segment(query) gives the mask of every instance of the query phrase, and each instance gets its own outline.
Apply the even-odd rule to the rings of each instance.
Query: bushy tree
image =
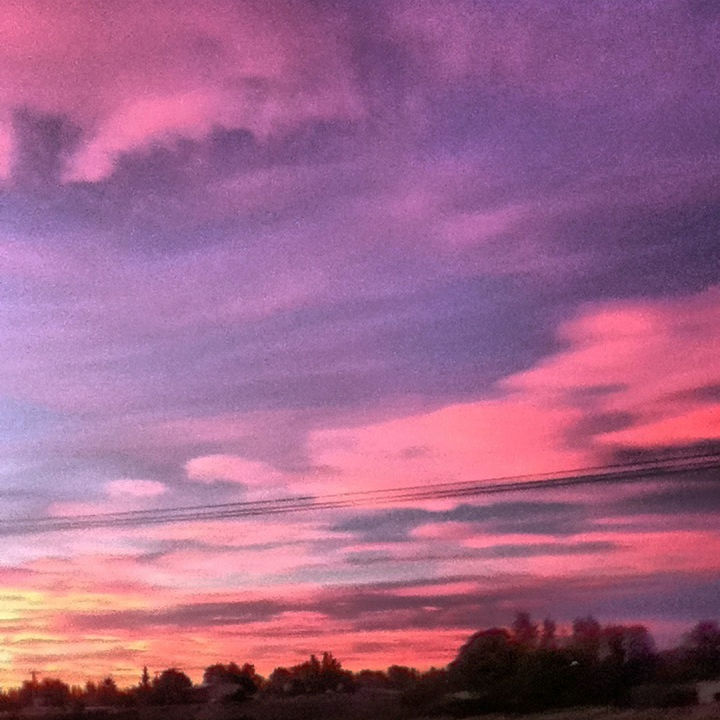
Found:
[[[29,681],[25,681],[20,688],[18,699],[21,706],[30,706],[37,703],[42,706],[51,707],[66,707],[70,702],[71,697],[69,686],[60,680],[53,678],[45,678],[41,682]]]
[[[152,703],[162,705],[183,704],[191,701],[192,682],[186,674],[176,668],[170,668],[165,670],[157,677],[152,682],[150,699]]]
[[[386,674],[389,688],[399,690],[404,690],[414,684],[417,680],[419,676],[419,672],[415,669],[410,667],[397,665],[389,666]]]
[[[627,683],[643,682],[649,679],[655,668],[656,658],[654,642],[647,628],[641,625],[624,626],[620,625],[610,625],[603,628],[602,636],[605,644],[606,661],[622,669],[624,678]]]
[[[324,652],[321,661],[314,655],[307,661],[293,668],[293,673],[304,693],[324,692],[330,690],[347,690],[352,688],[352,674],[342,669],[341,664],[330,652]]]
[[[511,635],[505,628],[492,628],[475,633],[461,648],[456,658],[449,664],[449,681],[451,686],[457,689],[470,690],[481,694],[485,699],[484,709],[489,710],[499,709],[505,706],[508,696],[512,691],[512,681],[517,671],[520,654],[517,644],[513,640]]]
[[[579,662],[587,664],[593,664],[598,661],[601,641],[602,629],[600,623],[592,616],[585,617],[577,618],[573,621],[570,646]]]
[[[595,689],[600,699],[618,705],[628,704],[630,697],[630,689],[633,685],[650,679],[654,671],[655,663],[654,644],[647,629],[641,626],[608,625],[602,629],[601,638],[600,657],[593,671],[595,675]]]
[[[578,667],[568,651],[555,647],[540,647],[536,651],[522,654],[518,666],[518,671],[513,683],[516,695],[513,709],[529,712],[541,711],[553,707],[560,707],[578,704],[576,689]]]
[[[203,677],[203,683],[208,686],[224,684],[233,685],[237,688],[231,699],[238,700],[254,695],[260,687],[262,680],[255,670],[254,664],[246,663],[240,668],[235,662],[231,662],[226,665],[219,663],[210,666],[205,669]]]
[[[359,687],[374,688],[387,688],[389,684],[388,678],[385,672],[377,670],[364,669],[354,674],[355,685]]]
[[[418,673],[414,681],[404,689],[401,698],[403,703],[414,708],[426,706],[436,702],[442,698],[447,692],[449,688],[448,677],[448,673],[446,669],[433,668],[423,673]]]
[[[518,613],[509,631],[502,628],[494,628],[475,633],[462,647],[449,668],[450,686],[474,692],[476,697],[473,710],[477,712],[499,710],[540,711],[548,708],[582,704],[606,703],[623,704],[629,701],[631,687],[654,677],[657,660],[651,636],[645,627],[613,625],[604,628],[591,616],[575,619],[571,637],[564,641],[557,640],[555,623],[549,619],[544,620],[541,632],[528,613]]]
[[[127,704],[130,699],[126,694],[119,690],[112,676],[108,676],[99,683],[88,681],[82,694],[82,698],[85,704],[89,705],[106,706],[117,706]]]
[[[265,690],[273,694],[290,694],[293,690],[293,675],[289,669],[285,667],[276,667],[270,675]]]
[[[311,694],[329,691],[349,691],[354,689],[353,673],[342,669],[341,663],[329,652],[325,652],[320,660],[313,654],[310,659],[289,669],[283,668],[276,668],[270,676],[268,686],[268,691],[286,694]]]
[[[0,712],[8,712],[17,711],[20,706],[18,698],[19,691],[16,689],[11,689],[8,691],[0,691]]]

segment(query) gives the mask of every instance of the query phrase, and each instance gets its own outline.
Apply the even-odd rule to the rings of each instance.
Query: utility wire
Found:
[[[495,477],[477,481],[462,481],[345,492],[330,494],[281,497],[274,499],[172,507],[117,512],[10,519],[0,523],[0,536],[31,535],[42,533],[110,527],[135,527],[183,522],[192,522],[278,515],[299,512],[375,507],[400,503],[469,498],[492,494],[534,490],[544,490],[602,483],[613,484],[666,479],[682,474],[720,469],[720,452],[665,457],[659,461],[645,461],[589,467],[551,473]],[[710,481],[720,480],[719,474],[712,477]]]

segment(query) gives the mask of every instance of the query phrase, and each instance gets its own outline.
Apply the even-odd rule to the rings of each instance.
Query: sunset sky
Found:
[[[0,4],[0,524],[0,686],[17,683],[33,669],[75,682],[112,673],[122,685],[136,682],[143,668],[183,667],[196,681],[213,661],[254,662],[262,674],[329,649],[349,668],[445,665],[471,631],[511,621],[516,609],[568,622],[592,612],[603,622],[644,622],[662,645],[675,642],[696,620],[720,617],[720,485],[712,474],[627,484],[516,492],[487,496],[162,525],[17,534],[12,520],[437,484],[593,466],[720,442],[720,5],[712,0],[368,2],[337,0],[259,1],[9,0]]]

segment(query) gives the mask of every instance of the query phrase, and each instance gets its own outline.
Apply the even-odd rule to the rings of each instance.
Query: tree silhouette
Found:
[[[493,628],[474,633],[461,648],[455,660],[449,665],[450,681],[451,685],[459,689],[465,689],[484,692],[494,702],[500,695],[504,695],[510,680],[516,672],[519,656],[518,649],[509,632],[503,628]]]
[[[599,654],[602,629],[598,621],[592,615],[587,617],[577,618],[573,622],[571,643],[571,647],[578,657],[578,661],[588,664],[593,664],[597,662]]]
[[[52,678],[45,678],[41,682],[31,681],[25,681],[19,691],[19,702],[21,706],[30,706],[35,704],[46,707],[64,707],[69,704],[71,697],[69,686],[60,680]]]
[[[162,705],[181,704],[189,702],[191,697],[192,683],[189,677],[181,671],[175,668],[170,668],[163,671],[159,676],[155,678],[152,684],[151,698],[153,703]]]
[[[555,622],[549,618],[545,618],[543,621],[539,644],[540,648],[546,650],[553,650],[557,648],[557,642],[556,633],[557,627]]]
[[[153,693],[148,667],[144,665],[140,680],[137,686],[129,691],[129,696],[134,699],[140,705],[144,705],[151,701],[152,691]]]
[[[324,652],[321,660],[314,654],[306,661],[289,669],[283,668],[275,668],[269,679],[269,691],[284,694],[310,694],[331,691],[349,691],[354,689],[354,683],[352,673],[342,669],[341,663],[328,652]]]
[[[99,684],[89,681],[85,684],[84,700],[88,705],[107,706],[113,706],[124,705],[128,703],[131,697],[119,690],[114,680],[111,676],[106,676]]]
[[[240,700],[256,693],[261,684],[262,680],[256,673],[254,665],[246,663],[241,668],[235,662],[231,662],[226,665],[219,663],[210,666],[205,669],[203,677],[203,683],[208,686],[227,685],[233,685],[237,687],[231,699]]]
[[[355,682],[359,687],[374,688],[387,688],[389,685],[388,678],[385,672],[378,670],[363,669],[355,674]]]
[[[387,681],[390,688],[403,690],[410,686],[417,681],[419,674],[416,669],[405,666],[395,665],[391,665],[387,670]]]
[[[532,650],[537,646],[538,630],[537,625],[533,622],[529,613],[525,612],[518,612],[512,624],[512,636],[515,643],[525,650]]]
[[[720,675],[720,627],[716,621],[705,620],[696,624],[685,638],[683,644],[691,666],[691,672],[699,679],[709,679]]]
[[[267,689],[270,693],[279,694],[289,694],[293,692],[293,674],[288,668],[282,667],[278,667],[273,670],[268,679]]]

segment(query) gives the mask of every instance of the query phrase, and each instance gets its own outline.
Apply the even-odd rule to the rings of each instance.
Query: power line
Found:
[[[543,490],[601,483],[612,484],[635,482],[649,479],[662,480],[682,474],[720,469],[720,452],[667,457],[659,461],[645,461],[589,467],[557,472],[496,477],[477,481],[461,481],[344,492],[330,494],[281,497],[272,499],[113,512],[12,519],[0,523],[0,535],[25,535],[106,527],[135,527],[192,521],[192,522],[275,515],[300,512],[369,507],[446,499],[461,499],[493,494],[533,490]],[[720,479],[720,475],[711,479]]]

